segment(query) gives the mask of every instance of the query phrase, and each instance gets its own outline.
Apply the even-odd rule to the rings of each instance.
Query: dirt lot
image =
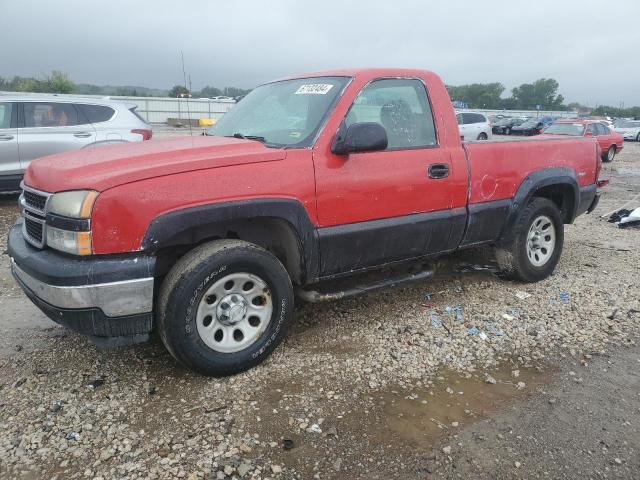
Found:
[[[249,372],[231,378],[211,379],[195,375],[178,366],[158,342],[114,351],[99,351],[82,337],[55,325],[30,304],[11,279],[8,255],[0,255],[0,478],[381,478],[637,478],[640,471],[640,350],[636,345],[640,319],[640,230],[621,230],[599,217],[640,194],[640,144],[626,143],[623,153],[604,169],[612,184],[595,212],[566,227],[566,242],[561,261],[553,277],[537,284],[517,284],[499,279],[487,271],[461,273],[465,258],[450,258],[434,280],[319,306],[299,305],[289,337],[268,361]],[[5,250],[6,234],[18,213],[15,197],[0,199],[0,252]]]

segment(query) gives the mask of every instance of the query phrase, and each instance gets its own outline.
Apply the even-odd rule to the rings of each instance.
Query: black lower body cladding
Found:
[[[139,254],[129,255],[110,255],[87,257],[74,257],[48,249],[40,250],[33,247],[24,240],[20,222],[9,231],[8,250],[13,275],[28,297],[53,321],[88,336],[97,343],[106,346],[118,346],[146,340],[153,327],[153,298],[155,258]]]

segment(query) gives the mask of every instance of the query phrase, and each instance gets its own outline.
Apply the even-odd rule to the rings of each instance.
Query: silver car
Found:
[[[0,192],[4,193],[18,191],[24,172],[31,161],[39,157],[66,151],[109,144],[149,140],[153,134],[149,124],[135,112],[136,105],[108,99],[98,99],[62,97],[54,95],[0,95]]]
[[[614,128],[615,132],[622,134],[625,140],[634,140],[640,142],[640,120],[625,120],[625,121],[618,122]]]

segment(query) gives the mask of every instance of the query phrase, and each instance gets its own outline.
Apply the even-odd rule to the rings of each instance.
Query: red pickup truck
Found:
[[[556,267],[563,245],[563,225],[596,207],[602,155],[594,138],[551,138],[509,142],[462,143],[449,95],[438,75],[426,71],[398,69],[362,69],[306,74],[268,83],[255,89],[211,128],[208,135],[90,149],[42,158],[32,163],[26,173],[21,198],[22,216],[9,235],[9,250],[14,276],[32,301],[53,320],[85,334],[98,344],[113,346],[145,341],[155,328],[172,356],[187,366],[208,375],[232,374],[259,364],[279,344],[292,317],[295,288],[303,299],[320,300],[365,291],[376,284],[335,293],[319,293],[313,285],[328,279],[405,262],[422,263],[432,257],[480,245],[495,247],[500,268],[510,277],[527,282],[545,279]],[[427,268],[392,281],[423,278],[433,273]]]

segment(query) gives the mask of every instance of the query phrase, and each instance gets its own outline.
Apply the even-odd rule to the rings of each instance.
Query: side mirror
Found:
[[[331,149],[334,154],[339,155],[347,155],[351,153],[386,150],[388,144],[388,140],[386,131],[382,125],[372,122],[362,122],[360,123],[354,123],[345,129],[344,124],[342,124],[335,138]]]

